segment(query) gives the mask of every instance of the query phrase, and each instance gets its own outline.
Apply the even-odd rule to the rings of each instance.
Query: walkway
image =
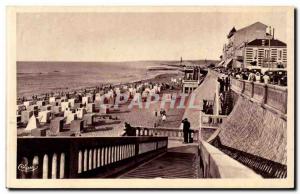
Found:
[[[190,178],[188,179],[195,178],[200,178],[202,177],[199,166],[198,145],[194,143],[192,144],[183,144],[180,142],[173,141],[169,141],[169,148],[167,152],[149,161],[126,173],[118,178]]]

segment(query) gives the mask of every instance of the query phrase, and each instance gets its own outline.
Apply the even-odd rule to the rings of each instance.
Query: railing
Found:
[[[266,97],[264,101],[266,105],[281,111],[282,112],[286,114],[287,112],[287,100],[288,94],[287,87],[284,87],[269,85],[268,86],[266,89]]]
[[[169,140],[174,140],[183,141],[183,130],[178,128],[159,128],[141,127],[133,127],[137,130],[136,131],[137,136],[167,136]],[[199,140],[199,131],[197,130],[191,130],[191,134],[194,142]]]
[[[199,80],[193,80],[183,79],[183,83],[198,83]]]
[[[275,111],[282,114],[286,114],[287,112],[287,103],[288,91],[287,87],[261,83],[256,82],[252,82],[245,80],[239,80],[231,77],[231,89],[235,91],[236,93],[241,94],[246,97],[252,100],[260,103],[265,106],[265,107]],[[215,76],[219,76],[219,73],[215,71],[211,70],[210,69],[210,73]]]
[[[106,177],[110,177],[114,176],[122,171],[135,166],[138,164],[167,150],[168,138],[166,137],[54,137],[56,138],[50,137],[29,138],[26,137],[17,139],[17,178],[41,178],[46,179],[50,178],[54,179],[73,178],[77,178]]]
[[[269,84],[267,84],[252,82],[245,80],[239,80],[231,78],[231,89],[238,93],[243,95],[248,98],[253,100],[263,105],[266,105],[267,108],[270,108],[274,110],[283,114],[287,114],[287,100],[288,92],[287,87],[278,86]]]
[[[226,154],[239,162],[255,171],[257,173],[261,175],[265,178],[286,178],[287,176],[287,166],[276,162],[247,153],[239,150],[222,145],[219,145],[219,149]]]
[[[203,171],[203,177],[206,178],[253,178],[258,179],[262,178],[261,176],[256,174],[254,171],[228,156],[218,149],[208,143],[204,141],[201,141],[199,146],[200,152],[200,167]]]
[[[217,127],[225,121],[227,117],[226,115],[213,115],[201,114],[201,128],[208,127]]]
[[[238,93],[243,93],[244,89],[244,82],[241,80],[235,79],[231,79],[231,89],[232,89]]]

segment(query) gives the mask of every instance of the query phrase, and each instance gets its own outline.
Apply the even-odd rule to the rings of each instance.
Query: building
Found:
[[[267,32],[268,26],[260,22],[255,23],[238,30],[236,30],[234,26],[230,31],[227,36],[228,42],[223,46],[223,50],[222,59],[218,66],[224,66],[228,68],[245,68],[252,65],[256,65],[272,67],[282,66],[286,67],[286,44],[278,40],[274,39],[274,28],[273,31],[273,35],[269,27],[269,33]],[[271,57],[269,56],[269,52],[271,52]]]
[[[273,68],[278,68],[283,67],[285,68],[287,64],[287,47],[286,43],[276,39],[256,39],[246,44],[245,48],[244,57],[245,61],[244,62],[244,66],[248,66],[253,65],[262,67]]]
[[[201,74],[200,71],[200,67],[198,66],[186,66],[183,71],[184,71],[184,77],[182,82],[183,84],[182,92],[188,94],[192,93],[199,85],[200,83]]]

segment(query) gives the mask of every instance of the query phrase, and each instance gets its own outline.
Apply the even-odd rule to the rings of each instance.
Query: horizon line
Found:
[[[120,62],[155,62],[164,61],[169,62],[167,61],[176,62],[176,61],[180,62],[180,58],[179,60],[172,59],[158,60],[160,59],[150,60],[146,59],[144,60],[125,60],[107,61],[79,61],[81,60],[76,61],[70,60],[71,61],[65,60],[16,60],[16,62],[105,62],[109,63]],[[189,61],[206,61],[204,60],[211,61],[220,61],[217,59],[185,59],[187,60],[182,60],[182,62]]]

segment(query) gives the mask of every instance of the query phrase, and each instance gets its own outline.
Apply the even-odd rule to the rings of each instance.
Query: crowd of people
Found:
[[[285,71],[275,71],[269,70],[271,71],[266,71],[263,73],[258,69],[246,69],[240,70],[242,69],[220,69],[216,68],[215,70],[224,75],[224,77],[229,76],[237,79],[244,80],[261,83],[278,85],[282,86],[286,86],[287,84],[287,76]],[[226,84],[226,80],[225,82],[224,86]]]

